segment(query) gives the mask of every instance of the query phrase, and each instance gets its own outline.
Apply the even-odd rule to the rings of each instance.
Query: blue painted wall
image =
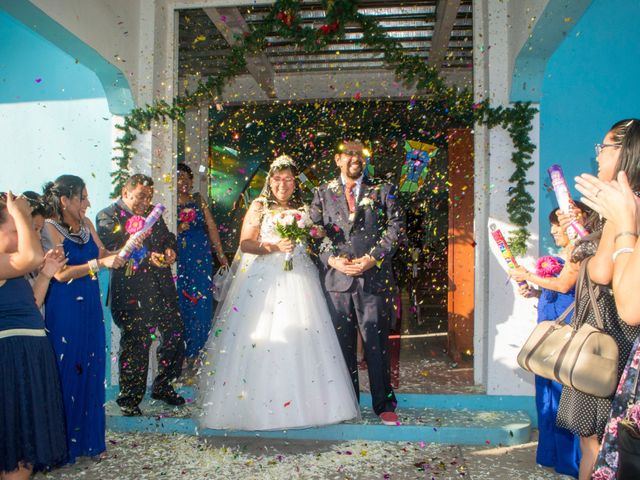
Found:
[[[3,168],[0,189],[20,192],[28,189],[39,191],[44,183],[64,173],[76,174],[85,180],[92,206],[86,215],[93,220],[97,212],[111,202],[109,198],[111,187],[111,130],[112,118],[102,84],[95,73],[0,9],[0,157]],[[109,311],[105,309],[108,349],[107,376],[109,380],[115,356],[111,353],[111,319]],[[104,273],[101,277],[101,291],[106,293],[106,278]]]
[[[2,161],[4,167],[0,188],[21,191],[26,189],[39,190],[43,183],[65,173],[80,175],[87,184],[92,207],[88,214],[91,219],[97,211],[109,203],[111,160],[111,115],[102,85],[95,74],[77,61],[0,9],[0,138]]]
[[[574,186],[573,177],[584,172],[595,173],[597,169],[595,161],[594,144],[601,142],[609,127],[617,120],[629,117],[640,117],[640,44],[637,33],[640,22],[640,3],[636,0],[594,0],[581,18],[549,60],[545,71],[540,110],[541,114],[540,155],[541,160],[540,213],[541,232],[545,232],[548,214],[556,205],[554,193],[547,193],[545,184],[549,184],[547,168],[554,163],[562,165],[574,198],[579,198]],[[552,238],[547,234],[541,236],[540,254],[546,253],[553,245]]]

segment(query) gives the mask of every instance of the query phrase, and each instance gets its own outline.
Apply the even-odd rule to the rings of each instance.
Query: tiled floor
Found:
[[[443,394],[484,393],[484,387],[474,385],[473,376],[473,364],[471,358],[458,364],[453,362],[446,353],[446,336],[419,337],[401,337],[399,342],[400,347],[399,373],[397,377],[397,384],[396,391],[400,393],[432,393]],[[362,391],[368,391],[369,385],[366,370],[360,370],[360,385]]]

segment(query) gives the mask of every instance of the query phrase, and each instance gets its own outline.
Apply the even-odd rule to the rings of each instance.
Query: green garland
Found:
[[[362,44],[382,50],[384,60],[407,85],[414,85],[421,94],[428,95],[446,107],[443,114],[456,118],[464,125],[473,126],[474,122],[486,125],[490,128],[500,125],[508,131],[514,146],[512,160],[516,168],[509,180],[513,185],[509,192],[507,208],[510,220],[517,228],[509,238],[512,251],[518,256],[527,252],[526,243],[530,235],[527,228],[532,219],[533,199],[526,189],[532,182],[526,180],[527,171],[533,164],[530,159],[535,147],[530,140],[531,122],[536,110],[527,103],[517,103],[508,108],[490,106],[487,101],[474,105],[472,93],[466,89],[462,91],[447,86],[436,69],[418,57],[405,54],[399,42],[388,37],[375,20],[358,12],[357,0],[324,0],[323,5],[327,11],[326,23],[317,29],[304,26],[299,15],[303,3],[299,0],[278,0],[260,25],[233,47],[218,75],[198,84],[194,91],[174,98],[172,105],[161,99],[142,108],[137,108],[124,118],[124,124],[116,127],[123,132],[116,142],[121,155],[114,157],[118,168],[112,173],[113,197],[119,196],[123,185],[129,174],[129,164],[136,151],[132,145],[139,133],[149,130],[153,122],[162,122],[182,120],[187,107],[197,105],[201,99],[214,100],[219,97],[228,81],[240,74],[246,66],[246,55],[265,50],[267,36],[274,33],[293,41],[307,52],[315,52],[325,49],[330,42],[343,38],[346,24],[355,23],[360,25],[363,31]]]

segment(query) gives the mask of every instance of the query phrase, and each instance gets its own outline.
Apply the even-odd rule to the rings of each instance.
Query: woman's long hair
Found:
[[[61,175],[53,182],[46,183],[43,188],[43,196],[46,202],[50,205],[52,212],[52,218],[65,227],[70,228],[64,222],[63,212],[64,208],[60,199],[64,196],[70,199],[75,196],[82,195],[82,192],[86,185],[80,177],[73,175]]]
[[[623,119],[612,125],[608,132],[612,134],[615,143],[621,146],[618,160],[613,173],[614,180],[620,171],[625,171],[631,187],[634,192],[640,191],[640,119]],[[577,241],[571,261],[577,263],[587,257],[595,254],[605,222],[597,212],[593,211],[589,216],[585,224],[586,229],[591,233],[586,237]]]
[[[627,174],[632,190],[636,191],[640,190],[640,120],[636,119],[625,119],[619,121],[612,125],[608,132],[612,134],[615,144],[621,145],[620,152],[613,174],[613,179],[616,179],[618,172],[623,171]],[[604,223],[597,212],[593,211],[589,216],[586,222],[585,226],[589,232],[597,232],[602,230]]]
[[[614,171],[614,175],[613,179],[615,179],[620,171],[624,171],[628,178],[632,190],[637,192],[640,188],[640,120],[636,119],[627,119],[616,123],[610,130],[616,142],[621,144],[621,149],[617,164]]]

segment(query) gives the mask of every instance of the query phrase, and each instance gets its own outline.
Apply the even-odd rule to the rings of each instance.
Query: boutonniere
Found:
[[[369,197],[365,197],[361,199],[358,205],[361,207],[370,207],[372,208],[374,204],[374,199]]]
[[[327,188],[334,193],[339,195],[342,194],[342,190],[340,182],[336,179],[335,179],[328,183]]]
[[[333,243],[328,237],[324,237],[319,247],[319,252],[322,253],[326,253],[335,254],[335,247]]]

